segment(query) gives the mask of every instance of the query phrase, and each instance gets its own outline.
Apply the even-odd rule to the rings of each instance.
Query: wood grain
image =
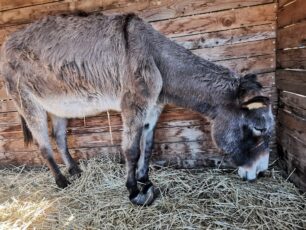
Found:
[[[278,51],[277,60],[277,67],[285,69],[285,68],[294,69],[306,69],[306,48],[303,48],[299,49],[280,50]]]
[[[218,31],[205,33],[194,35],[179,37],[171,38],[175,41],[187,49],[192,49],[192,50],[204,48],[209,48],[219,46],[237,44],[244,42],[250,42],[262,40],[267,39],[271,39],[276,37],[275,32],[275,23],[268,24],[255,26],[244,27],[222,31]]]
[[[275,55],[273,54],[271,55],[265,55],[254,57],[244,58],[240,58],[231,60],[217,61],[216,63],[227,67],[232,70],[242,74],[251,73],[260,73],[271,72],[275,70]]]
[[[283,49],[288,48],[301,47],[306,46],[306,20],[301,22],[293,25],[289,27],[282,28],[277,30],[277,49]]]
[[[1,0],[0,3],[0,11],[8,10],[25,7],[30,6],[38,5],[53,2],[57,2],[61,0]]]
[[[291,3],[292,2],[296,0],[278,0],[278,7],[280,8],[287,4]]]
[[[305,12],[306,6],[306,1],[304,0],[297,0],[281,9],[278,13],[278,26],[279,28],[287,26],[291,24],[293,24],[305,19],[306,19],[306,10]]]
[[[215,47],[211,48],[206,48],[194,50],[193,53],[194,53],[203,58],[210,61],[217,61],[233,59],[242,58],[246,58],[256,56],[273,54],[274,53],[275,45],[275,40],[273,39],[267,39],[265,40],[255,41],[251,42],[241,43],[228,45]]]
[[[259,25],[264,24],[272,23],[275,21],[276,11],[276,4],[268,4],[266,5],[256,6],[248,8],[242,8],[229,11],[224,11],[216,12],[213,14],[208,14],[198,15],[186,17],[170,20],[165,21],[153,22],[152,24],[154,28],[171,37],[176,37],[181,36],[188,35],[201,32],[208,32],[222,30],[232,29],[247,26]]]
[[[281,147],[279,149],[279,153],[281,158],[283,162],[282,166],[286,171],[287,176],[292,175],[288,178],[295,184],[303,191],[306,192],[306,160],[305,162],[306,157],[305,153],[306,145],[293,136],[288,130],[283,128],[278,128],[278,142]]]
[[[288,130],[292,133],[292,135],[299,139],[301,142],[306,143],[306,118],[300,117],[296,115],[292,114],[286,110],[280,109],[278,112],[277,119],[278,117],[278,122],[280,122],[282,126]],[[305,159],[305,167],[306,165],[306,157]]]
[[[306,95],[306,71],[299,71],[281,70],[277,70],[276,75],[276,84],[277,88],[281,89],[281,90],[293,92],[299,94]]]
[[[113,13],[134,12],[145,18],[149,21],[169,19],[184,16],[223,10],[237,8],[245,6],[251,6],[274,2],[271,0],[247,0],[243,1],[231,0],[213,0],[215,1],[207,0],[194,0],[188,1],[180,0],[176,1],[164,0],[155,0],[151,1],[143,0],[134,1],[120,0],[110,0],[98,1],[94,0],[80,1],[70,1],[67,0],[58,2],[28,7],[11,10],[3,12],[0,17],[0,25],[10,25],[27,23],[48,14],[63,13],[79,10],[91,12],[94,11],[103,11],[107,13]]]
[[[279,96],[280,100],[279,107],[283,109],[291,112],[291,113],[301,117],[306,117],[306,97],[289,92],[285,92],[281,91]]]

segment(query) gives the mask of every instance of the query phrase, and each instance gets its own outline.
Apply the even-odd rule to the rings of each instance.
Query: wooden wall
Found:
[[[138,13],[158,30],[183,46],[200,56],[216,63],[221,64],[241,73],[258,73],[259,79],[263,83],[267,96],[272,93],[275,74],[275,44],[276,12],[277,6],[274,0],[175,0],[149,0],[89,0],[85,1],[71,0],[0,0],[0,45],[8,34],[47,14],[79,10],[90,11],[102,11],[109,13],[127,12],[132,11]],[[210,136],[210,121],[196,113],[179,108],[169,106],[164,111],[159,121],[156,133],[156,141],[154,153],[154,162],[161,165],[170,163],[180,167],[216,166],[223,162],[222,167],[231,165],[214,146]],[[69,123],[68,141],[73,156],[77,158],[86,158],[100,154],[117,154],[120,150],[121,133],[122,129],[120,113],[111,113],[110,120],[112,130],[113,142],[112,144],[106,112],[98,116],[84,119],[72,119]],[[17,165],[25,163],[31,165],[42,164],[42,160],[35,146],[24,148],[19,118],[12,102],[3,89],[3,84],[0,80],[0,164],[4,165],[13,164]]]
[[[277,47],[277,61],[276,84],[279,91],[278,129],[277,136],[279,147],[279,153],[281,157],[283,166],[292,181],[306,192],[306,1],[304,0],[280,0],[278,12]]]

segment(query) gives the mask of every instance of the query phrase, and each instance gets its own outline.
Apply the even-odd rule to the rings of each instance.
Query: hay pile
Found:
[[[72,184],[64,190],[57,189],[50,173],[45,169],[38,169],[26,170],[22,167],[0,170],[0,229],[131,229],[197,229],[201,228],[220,229],[291,229],[306,228],[306,196],[299,194],[296,188],[280,176],[279,172],[272,170],[267,177],[261,179],[255,183],[242,182],[235,173],[227,173],[220,170],[199,171],[195,172],[165,168],[151,171],[153,181],[161,188],[161,194],[151,207],[136,207],[129,203],[124,184],[125,167],[108,159],[92,159],[81,163],[83,174],[81,178],[74,180]]]

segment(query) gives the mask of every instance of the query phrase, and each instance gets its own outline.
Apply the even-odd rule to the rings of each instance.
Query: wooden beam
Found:
[[[277,88],[282,89],[280,90],[288,91],[299,94],[306,95],[306,71],[302,71],[282,70],[277,70],[276,75],[276,84]]]

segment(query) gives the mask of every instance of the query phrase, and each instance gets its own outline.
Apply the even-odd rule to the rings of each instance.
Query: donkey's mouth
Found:
[[[265,151],[261,152],[261,154],[253,161],[245,166],[243,166],[239,167],[238,172],[239,176],[243,179],[249,181],[255,181],[258,176],[268,169],[269,159],[269,151],[267,148]]]

